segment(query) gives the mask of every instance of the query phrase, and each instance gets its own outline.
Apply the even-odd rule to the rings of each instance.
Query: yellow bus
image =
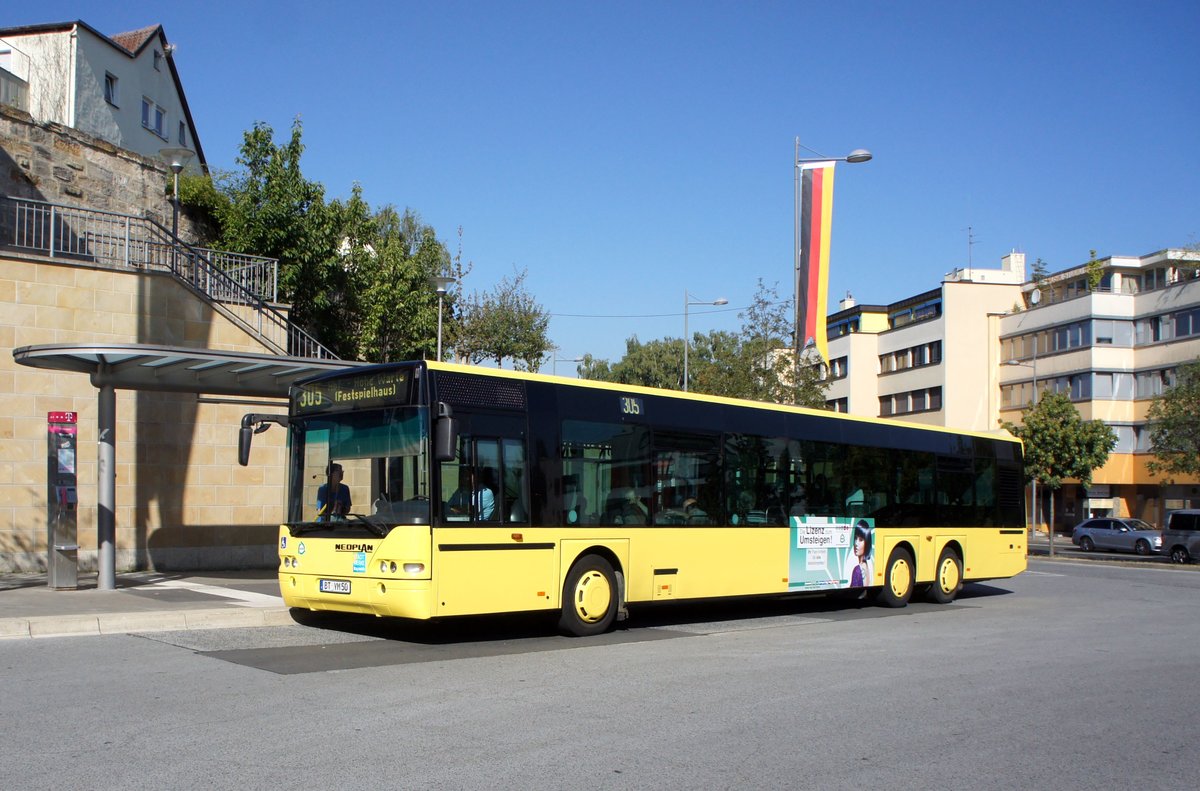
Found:
[[[567,635],[596,635],[628,617],[628,605],[720,597],[763,596],[856,589],[888,606],[903,607],[916,592],[940,602],[953,601],[964,581],[1011,577],[1027,567],[1021,444],[1006,434],[969,433],[807,409],[639,387],[424,361],[364,367],[298,381],[291,390],[289,415],[248,414],[242,420],[239,461],[248,462],[251,436],[277,422],[288,430],[287,518],[278,536],[280,587],[287,606],[423,620],[490,613],[553,611]]]

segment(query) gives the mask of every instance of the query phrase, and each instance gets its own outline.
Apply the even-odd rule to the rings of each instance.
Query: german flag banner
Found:
[[[828,360],[826,322],[830,235],[832,211],[835,161],[802,163],[801,204],[799,232],[800,254],[797,274],[796,303],[796,328],[801,347],[814,345],[822,360]]]

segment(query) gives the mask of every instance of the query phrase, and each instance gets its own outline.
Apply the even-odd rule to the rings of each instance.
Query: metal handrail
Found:
[[[66,206],[33,199],[0,197],[0,246],[59,259],[73,259],[138,271],[167,271],[234,322],[282,355],[338,360],[336,355],[291,321],[284,312],[269,303],[277,299],[277,262],[273,259],[194,247],[172,236],[169,230],[152,220],[100,210]],[[247,321],[227,305],[245,306],[252,310],[252,321]]]

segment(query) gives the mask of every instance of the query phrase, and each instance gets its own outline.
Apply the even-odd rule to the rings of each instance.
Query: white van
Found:
[[[1175,563],[1188,563],[1200,557],[1200,509],[1185,509],[1169,512],[1162,534],[1162,551]]]

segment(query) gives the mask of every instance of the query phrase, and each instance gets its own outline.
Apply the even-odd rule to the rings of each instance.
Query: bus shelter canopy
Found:
[[[364,363],[211,350],[198,348],[133,344],[52,344],[20,347],[12,350],[15,363],[44,370],[87,373],[98,394],[98,501],[97,505],[98,589],[115,590],[115,549],[116,389],[141,390],[249,397],[286,397],[291,383],[306,376],[360,365]],[[47,553],[55,552],[52,543]]]
[[[86,373],[94,386],[131,390],[148,390],[249,397],[286,397],[291,382],[307,376],[364,364],[355,362],[220,351],[196,348],[132,344],[97,345],[93,344],[50,344],[22,347],[12,350],[15,363],[40,369]]]

